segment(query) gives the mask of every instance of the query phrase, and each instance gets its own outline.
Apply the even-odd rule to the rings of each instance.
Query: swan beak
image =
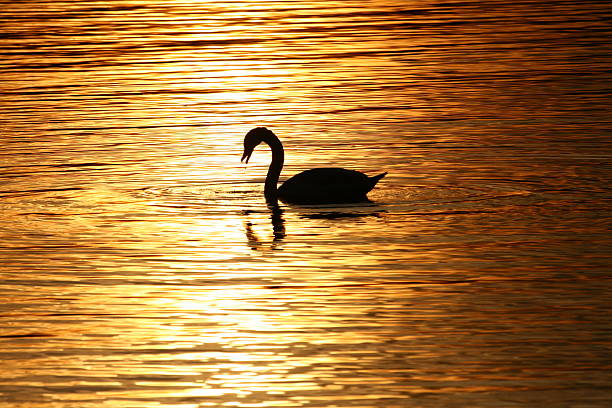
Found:
[[[248,164],[248,162],[253,151],[253,149],[245,149],[243,155],[241,159],[241,162],[243,162],[246,164]]]

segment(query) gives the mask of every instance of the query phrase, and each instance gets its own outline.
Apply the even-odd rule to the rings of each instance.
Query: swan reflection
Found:
[[[303,214],[299,217],[310,219],[325,219],[329,220],[359,218],[370,217],[381,218],[383,211],[377,211],[365,213],[361,212],[339,211],[324,211],[320,212],[316,212],[307,214]]]
[[[267,201],[267,207],[270,213],[269,218],[272,225],[272,238],[268,240],[260,238],[253,227],[253,223],[248,219],[250,215],[259,211],[248,210],[244,210],[243,213],[247,218],[244,224],[247,244],[251,249],[258,250],[272,249],[273,250],[281,249],[280,244],[287,237],[285,225],[284,211],[276,201]],[[370,217],[380,218],[385,211],[379,210],[365,212],[361,211],[363,206],[356,207],[352,206],[347,208],[337,207],[324,207],[320,208],[312,207],[293,207],[299,210],[299,218],[305,219],[322,220],[343,220]]]
[[[285,222],[283,216],[283,211],[277,202],[268,202],[267,206],[270,211],[270,218],[272,226],[273,237],[270,244],[269,249],[278,249],[279,245],[286,235],[285,226]],[[260,240],[260,239],[254,231],[252,222],[247,220],[245,223],[245,232],[248,246],[252,249],[265,249],[265,243]],[[250,210],[245,210],[244,213],[247,216],[254,212]]]

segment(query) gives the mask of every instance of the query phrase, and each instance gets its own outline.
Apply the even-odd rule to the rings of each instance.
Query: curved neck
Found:
[[[276,200],[277,196],[277,186],[279,178],[284,162],[284,150],[282,144],[276,135],[273,134],[270,136],[262,140],[270,146],[272,154],[272,160],[269,166],[265,182],[264,194],[267,200]]]

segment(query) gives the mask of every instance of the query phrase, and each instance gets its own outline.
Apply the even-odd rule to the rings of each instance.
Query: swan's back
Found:
[[[366,195],[386,173],[383,173],[373,177],[369,177],[361,172],[339,168],[317,168],[302,172],[288,179],[278,188],[278,197],[284,201],[298,203],[335,203],[367,201]]]

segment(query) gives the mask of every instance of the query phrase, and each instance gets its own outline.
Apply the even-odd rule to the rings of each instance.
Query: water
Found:
[[[609,407],[611,402],[610,212],[610,39],[612,10],[602,2],[546,1],[188,1],[76,1],[1,1],[2,34],[0,42],[1,215],[0,407],[164,407],[539,407]],[[371,204],[266,207],[262,192],[269,151],[260,145],[248,166],[240,165],[243,134],[258,124],[272,128],[285,144],[287,161],[281,179],[311,167],[341,166],[374,174],[390,172],[370,195]]]

